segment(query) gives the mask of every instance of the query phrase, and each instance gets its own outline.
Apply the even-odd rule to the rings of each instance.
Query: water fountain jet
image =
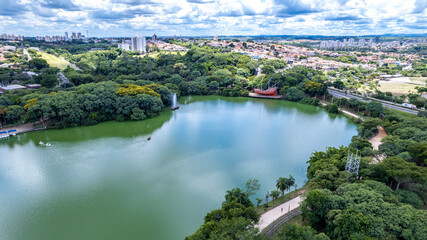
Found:
[[[180,108],[179,104],[178,106],[177,103],[177,97],[176,93],[173,93],[172,97],[172,101],[171,110],[176,110]]]

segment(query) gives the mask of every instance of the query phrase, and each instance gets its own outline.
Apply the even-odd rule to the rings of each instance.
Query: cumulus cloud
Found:
[[[252,35],[269,34],[276,35],[299,34],[348,35],[395,33],[426,33],[427,25],[427,0],[421,0],[305,0],[89,0],[0,0],[0,32],[20,34],[27,36],[61,34],[65,31],[82,31],[89,30],[92,36],[129,36],[135,34],[150,35],[154,33],[161,35]]]

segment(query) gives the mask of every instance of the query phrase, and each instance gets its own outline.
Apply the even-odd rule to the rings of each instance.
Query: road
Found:
[[[348,99],[351,98],[357,99],[363,102],[371,102],[371,100],[368,100],[356,95],[352,94],[348,94],[329,88],[328,91],[328,93],[338,98],[343,98],[343,97]],[[413,114],[418,114],[419,111],[406,108],[395,105],[393,103],[385,101],[379,100],[378,100],[384,107],[401,111]]]
[[[29,53],[28,54],[28,50],[25,48],[24,47],[23,52],[26,56],[27,54],[28,60],[28,61],[32,60],[32,59]]]
[[[61,81],[60,85],[66,84],[70,82],[68,80],[62,72],[58,72],[57,75]]]

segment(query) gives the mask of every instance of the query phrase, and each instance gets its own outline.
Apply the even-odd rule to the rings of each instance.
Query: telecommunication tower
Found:
[[[349,149],[347,158],[346,167],[346,171],[350,173],[354,173],[358,176],[359,167],[360,163],[361,155],[358,155],[358,149],[354,155],[354,153],[350,153],[350,149]]]

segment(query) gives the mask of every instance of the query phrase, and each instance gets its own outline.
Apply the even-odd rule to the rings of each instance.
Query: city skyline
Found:
[[[405,5],[396,0],[384,1],[364,1],[342,0],[308,1],[249,0],[245,1],[199,0],[94,0],[89,2],[80,0],[67,1],[61,0],[18,1],[6,0],[0,0],[3,7],[0,11],[0,32],[20,34],[24,36],[51,35],[57,35],[74,28],[76,32],[85,33],[89,30],[89,36],[100,37],[124,37],[139,34],[150,37],[154,32],[160,36],[176,36],[253,35],[308,35],[351,36],[412,33],[417,34],[427,33],[426,1],[418,0],[405,1]]]

